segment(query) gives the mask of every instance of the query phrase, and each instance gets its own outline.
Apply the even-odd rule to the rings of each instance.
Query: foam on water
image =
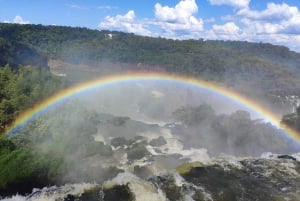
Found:
[[[150,183],[146,181],[139,178],[133,174],[128,172],[124,172],[126,173],[119,173],[116,177],[111,180],[105,182],[103,186],[105,188],[110,188],[116,185],[128,185],[131,191],[135,196],[136,201],[167,201],[166,197],[164,195],[161,191],[156,190],[154,186]]]
[[[282,169],[281,170],[288,173],[289,175],[299,177],[300,175],[296,170],[295,164],[291,162],[293,161],[289,160],[287,161],[286,161],[280,164],[282,166],[278,167]]]
[[[190,162],[194,162],[198,161],[203,162],[207,162],[211,161],[211,159],[208,154],[207,151],[208,150],[203,148],[199,149],[192,148],[188,149],[185,149],[180,152],[179,152],[184,158],[188,158]]]
[[[174,175],[173,176],[175,181],[176,186],[181,186],[185,184],[186,182],[183,177],[176,172],[172,174]]]
[[[231,171],[229,170],[233,167],[240,170],[244,168],[242,164],[239,161],[243,158],[237,157],[226,155],[222,155],[221,157],[216,159],[214,162],[220,164],[226,172],[227,171]]]
[[[300,152],[299,153],[295,153],[291,155],[294,157],[299,163],[300,161]]]
[[[85,183],[81,183],[79,184],[67,184],[63,186],[59,187],[55,186],[50,187],[46,187],[42,189],[34,189],[32,193],[28,196],[26,196],[16,195],[9,198],[5,198],[0,201],[47,201],[62,200],[69,194],[78,196],[82,195],[85,191],[91,190],[99,186],[97,184]]]
[[[160,132],[148,132],[138,133],[137,135],[145,137],[148,140],[146,141],[150,141],[161,136],[165,138],[165,139],[172,138],[173,136],[170,130],[171,129],[166,128],[162,128],[158,131]],[[143,120],[143,123],[147,123],[149,122],[144,122]],[[162,124],[166,124],[165,122]]]
[[[26,197],[20,195],[17,195],[13,196],[9,198],[6,198],[0,200],[2,201],[25,201],[26,199]]]
[[[195,194],[195,190],[198,190],[202,192],[203,198],[206,201],[213,201],[212,196],[207,192],[206,192],[202,186],[197,186],[191,183],[188,183],[181,175],[176,172],[172,174],[174,179],[175,185],[179,187],[183,187],[185,190],[183,197],[184,201],[194,201],[193,196]]]
[[[191,162],[199,161],[204,162],[210,161],[211,159],[208,154],[206,149],[202,148],[200,149],[192,148],[188,149],[184,149],[184,146],[180,139],[176,136],[172,135],[171,130],[168,128],[164,128],[159,130],[161,131],[157,133],[140,133],[139,135],[146,137],[147,140],[150,141],[161,136],[166,140],[166,144],[159,147],[155,147],[148,145],[146,147],[149,152],[153,155],[157,156],[158,155],[167,155],[178,154],[182,155],[182,158],[186,158],[187,159]],[[155,151],[158,149],[160,152]]]
[[[210,158],[207,153],[207,149],[198,149],[192,148],[188,149],[184,149],[183,143],[181,141],[177,136],[174,136],[169,128],[161,128],[158,133],[154,132],[150,132],[142,133],[137,134],[146,138],[148,142],[161,136],[166,140],[166,144],[158,147],[154,147],[150,145],[146,146],[147,150],[153,155],[157,156],[158,155],[166,155],[179,154],[183,156],[183,158],[188,158],[190,162],[199,161],[206,161],[210,160]],[[160,149],[160,152],[155,151]]]
[[[277,158],[277,154],[276,154],[269,152],[264,152],[266,153],[262,153],[260,157],[264,159],[272,159]]]
[[[105,139],[103,134],[98,131],[97,134],[96,134],[93,136],[95,141],[105,142],[103,143],[107,144],[107,141]]]

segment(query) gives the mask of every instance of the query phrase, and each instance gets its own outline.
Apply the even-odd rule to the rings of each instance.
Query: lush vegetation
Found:
[[[62,184],[69,182],[96,181],[100,183],[116,175],[120,170],[113,165],[109,166],[102,165],[97,164],[98,160],[111,158],[113,154],[112,147],[99,141],[94,140],[93,135],[97,132],[96,123],[91,120],[93,113],[86,110],[75,103],[71,103],[60,108],[63,112],[59,113],[57,110],[51,111],[46,115],[33,121],[20,130],[8,137],[2,136],[0,139],[0,194],[3,195],[13,193],[28,193],[35,187],[42,187],[47,185]],[[95,164],[86,162],[90,159],[94,161],[93,157],[97,157]],[[78,117],[73,114],[82,114]],[[70,115],[69,109],[73,111]]]
[[[15,61],[14,55],[20,51],[27,48],[44,58],[62,60],[71,63],[76,64],[80,63],[94,65],[100,67],[102,62],[110,62],[122,64],[126,63],[131,65],[116,69],[107,69],[107,66],[102,66],[102,71],[112,70],[151,70],[168,71],[196,76],[206,79],[222,82],[243,92],[247,92],[247,87],[255,87],[262,88],[268,96],[276,95],[299,94],[300,84],[298,77],[300,74],[299,70],[300,54],[290,51],[285,47],[262,43],[255,43],[232,41],[221,41],[189,40],[183,41],[158,38],[144,37],[126,33],[92,30],[84,28],[77,28],[53,26],[32,25],[0,24],[0,61],[8,63],[21,63]],[[18,44],[14,43],[18,40]]]
[[[7,125],[9,125],[16,117],[19,113],[32,106],[38,102],[49,96],[55,92],[61,89],[65,86],[64,81],[54,76],[46,69],[35,67],[28,66],[22,67],[14,70],[7,65],[0,68],[0,131],[3,131]]]
[[[54,184],[54,178],[61,176],[60,174],[64,172],[64,169],[68,166],[64,162],[62,158],[56,156],[46,157],[43,155],[33,151],[29,148],[16,143],[13,139],[8,139],[4,137],[0,137],[0,194],[3,195],[13,193],[25,193],[31,191],[32,187],[41,187],[45,185]]]

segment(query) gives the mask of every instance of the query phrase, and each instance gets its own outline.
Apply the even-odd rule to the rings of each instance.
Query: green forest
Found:
[[[86,75],[86,79],[90,79],[91,74],[99,76],[130,71],[159,71],[184,74],[219,83],[254,99],[266,99],[267,103],[271,103],[276,108],[284,108],[287,103],[285,97],[300,94],[300,71],[299,67],[300,59],[300,54],[292,51],[285,47],[272,45],[267,43],[255,43],[235,41],[183,40],[176,40],[138,36],[131,34],[101,30],[92,30],[84,28],[63,27],[59,26],[24,25],[0,23],[0,38],[1,94],[1,112],[0,128],[2,129],[14,119],[21,111],[62,88],[74,83],[79,76],[83,77],[87,65],[96,66],[96,71]],[[53,76],[49,70],[49,60],[58,60],[69,66],[68,71],[69,75],[65,77]],[[78,64],[80,69],[71,67]]]
[[[0,24],[0,66],[4,66],[8,63],[13,67],[18,66],[19,64],[44,66],[45,68],[48,59],[55,59],[67,62],[73,64],[83,64],[99,66],[104,62],[110,62],[120,64],[131,64],[126,67],[133,71],[144,70],[157,70],[196,76],[202,79],[217,81],[241,91],[248,91],[245,89],[240,89],[239,82],[243,82],[248,87],[259,87],[270,96],[276,94],[284,95],[299,94],[300,84],[298,77],[300,75],[299,68],[300,58],[299,53],[294,52],[283,46],[277,46],[266,43],[254,43],[239,41],[222,41],[204,40],[200,38],[199,40],[175,40],[160,38],[155,38],[139,36],[120,32],[113,32],[102,30],[92,30],[84,28],[78,28],[54,26],[30,25],[4,24]],[[111,70],[111,73],[117,73],[112,69],[104,69],[108,67],[103,66],[101,70]]]
[[[5,131],[5,127],[7,127],[16,117],[21,112],[37,103],[45,98],[49,96],[66,86],[65,82],[61,79],[52,75],[49,71],[43,68],[27,66],[21,67],[21,66],[16,70],[14,70],[8,65],[0,68],[0,95],[1,99],[0,106],[0,130],[1,132]]]
[[[60,90],[71,86],[75,81],[77,75],[85,71],[85,66],[95,66],[98,77],[110,74],[121,73],[130,71],[141,72],[155,71],[182,74],[214,82],[253,98],[265,99],[273,106],[284,107],[287,103],[285,97],[300,94],[300,54],[292,51],[285,47],[264,43],[256,43],[236,41],[190,40],[183,41],[160,38],[143,37],[132,34],[102,30],[91,30],[87,28],[33,25],[24,25],[0,23],[0,131],[2,135],[0,139],[0,194],[9,194],[17,187],[24,192],[31,190],[33,185],[41,186],[55,184],[54,179],[62,177],[72,166],[73,160],[64,160],[63,155],[64,144],[57,142],[68,141],[72,144],[66,151],[85,157],[97,154],[108,158],[112,153],[111,148],[103,143],[94,141],[87,137],[94,133],[96,123],[98,115],[80,108],[76,108],[82,116],[82,120],[89,119],[88,123],[67,132],[73,132],[75,136],[69,139],[67,135],[57,136],[43,123],[43,119],[27,126],[23,134],[10,137],[4,135],[6,129],[16,118],[20,113]],[[226,135],[238,131],[235,118],[242,116],[240,124],[249,126],[249,132],[260,133],[252,129],[258,125],[268,132],[268,126],[251,121],[245,113],[235,113],[230,116],[217,116],[214,110],[207,105],[202,105],[197,108],[182,108],[174,112],[176,119],[192,127],[199,124],[207,125],[203,119],[212,119],[214,124],[209,124],[210,128],[224,130]],[[56,60],[71,66],[82,66],[79,72],[72,72],[73,68],[69,66],[67,76],[57,76],[51,72],[50,60]],[[283,116],[281,123],[292,127],[300,132],[300,110],[298,106],[297,112]],[[148,154],[143,141],[127,149],[130,159],[135,159]],[[102,174],[109,176],[116,175],[120,170],[115,167],[107,167]],[[129,119],[120,116],[112,121],[119,126]],[[82,169],[74,171],[92,178],[94,174],[88,174],[88,170]],[[56,133],[64,133],[63,128],[57,128]],[[107,63],[120,67],[110,69]],[[73,175],[67,175],[66,181],[70,181]],[[50,144],[45,145],[45,139],[50,139]],[[113,143],[120,143],[117,139]],[[51,119],[52,122],[60,119]]]
[[[299,66],[300,60],[300,55],[283,46],[278,46],[267,43],[255,43],[244,41],[232,41],[204,40],[200,38],[196,40],[176,40],[139,36],[132,34],[103,30],[91,30],[86,28],[54,26],[33,25],[29,24],[24,25],[0,23],[0,67],[9,64],[14,70],[20,65],[24,66],[28,65],[51,69],[51,61],[56,61],[64,63],[60,66],[62,74],[68,74],[67,79],[73,83],[82,78],[84,73],[88,75],[84,78],[89,80],[91,75],[97,76],[132,71],[152,71],[176,73],[197,77],[201,79],[216,82],[242,94],[253,97],[253,99],[266,100],[266,107],[270,102],[278,111],[274,112],[283,113],[286,103],[285,97],[300,94]],[[92,73],[88,73],[90,66],[93,66]],[[79,66],[76,70],[73,66]]]

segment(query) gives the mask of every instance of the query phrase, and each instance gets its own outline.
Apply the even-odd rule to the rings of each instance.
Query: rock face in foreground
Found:
[[[205,201],[250,201],[254,200],[265,201],[283,201],[287,200],[294,201],[300,201],[300,168],[299,153],[290,157],[285,157],[277,156],[266,158],[228,159],[217,159],[205,164],[198,162],[184,164],[177,168],[177,172],[170,172],[159,175],[154,175],[144,179],[140,178],[129,172],[121,173],[113,179],[105,182],[103,185],[97,184],[69,184],[59,187],[48,187],[41,189],[35,189],[34,192],[27,196],[15,196],[5,201],[24,200],[37,200],[42,199],[72,201],[116,201],[139,201],[141,200],[146,201],[150,200],[159,201],[182,201],[186,200]]]
[[[300,163],[294,157],[286,158],[279,157],[276,159],[248,159],[234,162],[224,161],[210,165],[192,165],[188,171],[182,173],[182,176],[187,184],[191,186],[194,192],[192,196],[194,200],[207,200],[203,198],[208,195],[213,200],[221,201],[230,200],[295,200],[300,200]]]

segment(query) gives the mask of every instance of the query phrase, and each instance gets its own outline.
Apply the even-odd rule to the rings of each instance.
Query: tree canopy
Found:
[[[51,74],[47,69],[29,66],[23,67],[13,70],[10,66],[6,65],[6,66],[0,68],[0,131],[5,130],[5,127],[11,123],[16,117],[19,114],[26,109],[30,107],[59,90],[63,88],[65,84],[63,80]]]

